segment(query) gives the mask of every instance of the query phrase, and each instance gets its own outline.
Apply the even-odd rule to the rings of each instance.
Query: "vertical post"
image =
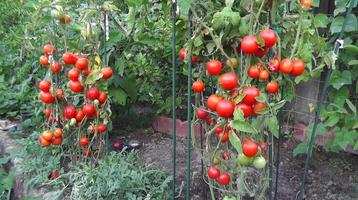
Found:
[[[275,183],[274,200],[278,199],[277,198],[278,186],[279,170],[280,156],[281,141],[282,139],[281,132],[282,116],[281,118],[282,112],[282,108],[281,108],[278,113],[278,117],[279,133],[277,144],[276,151],[277,151],[275,165],[276,170],[275,175]],[[281,92],[281,97],[282,95],[282,90]]]
[[[187,59],[188,61],[188,67],[187,96],[187,119],[188,123],[187,142],[187,150],[186,171],[186,200],[190,200],[190,187],[191,183],[190,179],[191,171],[191,143],[191,122],[192,106],[191,101],[192,91],[191,87],[192,83],[192,61],[191,59],[192,55],[192,51],[190,47]],[[189,39],[191,39],[192,35],[192,14],[191,10],[189,10],[188,15],[189,20],[188,35]]]
[[[109,38],[109,29],[108,16],[107,12],[104,12],[104,33],[103,44],[104,48],[103,57],[103,62],[106,67],[108,65],[107,48],[107,42]],[[106,131],[105,138],[105,151],[107,155],[109,152],[109,135],[108,131]]]
[[[173,126],[172,124],[173,130],[173,144],[172,142],[173,148],[172,156],[173,172],[172,195],[172,200],[176,199],[175,198],[175,193],[176,187],[175,183],[176,177],[176,15],[177,7],[176,0],[172,0],[172,112]]]
[[[328,70],[321,93],[319,99],[316,112],[315,113],[315,118],[313,127],[311,135],[309,142],[305,164],[301,185],[299,193],[299,199],[302,200],[304,199],[305,187],[305,183],[310,160],[311,160],[313,145],[315,142],[316,132],[319,121],[319,117],[323,101],[325,97],[328,87],[328,81],[330,78],[332,71],[332,67],[334,66],[331,66]],[[342,28],[334,46],[333,52],[334,52],[336,58],[338,58],[339,53],[339,49],[343,47],[343,40],[342,40],[345,28],[347,24],[348,18],[352,11],[353,5],[355,4],[356,0],[351,0],[350,4],[343,23]],[[332,64],[335,65],[335,63]]]

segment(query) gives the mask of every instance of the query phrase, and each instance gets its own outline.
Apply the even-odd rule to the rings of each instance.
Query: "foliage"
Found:
[[[3,200],[10,199],[11,189],[13,188],[14,184],[14,173],[10,172],[10,173],[7,172],[3,166],[3,165],[7,163],[9,159],[9,156],[5,156],[0,158],[0,200]]]
[[[145,166],[142,160],[138,159],[137,154],[132,152],[127,155],[119,153],[113,153],[103,158],[96,166],[80,165],[72,166],[71,171],[69,174],[69,181],[72,186],[71,191],[71,198],[76,199],[90,199],[95,197],[98,199],[131,199],[136,200],[143,199],[168,199],[170,194],[168,191],[171,178],[161,171]]]
[[[344,48],[340,50],[337,60],[335,62],[327,63],[323,66],[317,67],[324,69],[330,68],[333,70],[328,82],[328,91],[326,99],[328,103],[324,103],[320,114],[317,134],[325,136],[330,132],[334,134],[335,138],[324,146],[325,150],[330,151],[340,151],[345,150],[349,147],[353,147],[353,149],[358,150],[358,133],[357,102],[358,84],[357,80],[358,74],[357,68],[358,44],[357,36],[358,30],[357,17],[352,13],[348,18],[346,29],[344,31]],[[330,47],[321,53],[333,55],[333,48],[337,37],[341,30],[348,6],[351,2],[348,0],[343,0],[338,2],[334,11],[334,14],[331,18],[321,14],[315,16],[316,23],[322,24],[319,26],[327,31],[327,36],[331,42],[327,45]],[[305,141],[295,149],[296,154],[307,152],[302,146],[307,146],[307,141]],[[307,133],[311,134],[312,130],[312,123],[307,128]]]

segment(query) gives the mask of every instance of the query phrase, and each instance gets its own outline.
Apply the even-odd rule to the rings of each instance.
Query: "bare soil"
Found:
[[[327,153],[318,150],[313,155],[306,184],[306,200],[358,200],[358,156],[346,153]],[[138,141],[141,145],[139,150],[140,154],[148,165],[154,165],[165,171],[169,174],[173,174],[172,153],[172,137],[159,133],[155,133],[151,128],[132,131],[117,130],[112,136],[111,141],[122,140],[127,142],[132,141]],[[300,186],[304,166],[305,156],[293,157],[292,151],[297,144],[293,139],[283,141],[280,151],[281,155],[280,162],[277,200],[295,200]],[[210,200],[208,187],[202,179],[201,168],[201,161],[193,150],[191,164],[191,200]],[[178,199],[185,199],[185,185],[186,155],[186,139],[177,139],[176,168],[176,183]]]

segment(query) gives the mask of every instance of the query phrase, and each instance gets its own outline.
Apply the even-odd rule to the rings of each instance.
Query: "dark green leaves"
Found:
[[[352,84],[352,81],[351,72],[347,70],[342,71],[344,72],[337,71],[339,70],[334,70],[331,75],[329,82],[335,89],[339,89],[343,86],[347,84]]]
[[[354,14],[350,14],[352,15],[347,16],[347,24],[344,31],[346,32],[350,32],[357,31],[358,29],[358,23],[357,18]],[[335,18],[334,18],[331,25],[330,29],[332,33],[338,33],[341,31],[344,21],[345,18],[343,16],[339,16]]]
[[[249,123],[244,121],[234,120],[232,120],[230,126],[233,128],[239,131],[240,131],[248,133],[256,134],[259,132]]]
[[[243,153],[242,152],[242,149],[241,142],[239,138],[234,131],[230,131],[229,134],[229,138],[230,142],[236,150],[238,153],[239,154]]]
[[[300,154],[305,154],[307,153],[308,143],[306,140],[305,142],[303,142],[298,145],[297,146],[293,151],[293,155],[296,156]]]
[[[326,28],[329,23],[329,17],[328,19],[327,15],[323,14],[317,14],[314,18],[314,22],[313,20],[314,25],[318,28]]]

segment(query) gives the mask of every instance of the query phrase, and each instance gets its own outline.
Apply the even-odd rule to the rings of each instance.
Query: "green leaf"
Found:
[[[355,143],[354,150],[358,150],[358,141]]]
[[[263,103],[267,101],[266,96],[262,93],[261,92],[260,96],[259,96],[255,98],[258,102],[262,102]]]
[[[338,123],[340,119],[340,117],[338,113],[333,113],[327,117],[329,118],[324,122],[325,126],[330,127],[332,127]]]
[[[244,121],[234,120],[232,121],[231,122],[230,126],[236,130],[249,133],[257,134],[259,132],[253,127],[252,127],[250,123]]]
[[[323,14],[317,14],[314,18],[314,22],[313,22],[316,27],[319,28],[326,28],[329,22],[329,19],[327,15]]]
[[[135,76],[131,75],[133,76],[129,76],[123,79],[120,79],[119,82],[120,87],[122,88],[133,101],[137,99],[137,93],[138,89],[137,87],[136,80]]]
[[[313,0],[312,2],[312,6],[315,7],[319,7],[320,3],[320,0]]]
[[[225,0],[226,7],[227,7],[231,8],[234,2],[234,0]]]
[[[244,121],[245,120],[244,117],[243,111],[240,109],[235,109],[233,116],[234,114],[234,120]]]
[[[93,70],[87,78],[85,82],[85,84],[93,84],[97,81],[101,79],[103,76],[102,72],[101,74],[99,70]]]
[[[203,45],[203,39],[201,35],[197,37],[194,39],[194,45],[195,47],[199,47],[199,46]]]
[[[191,7],[192,2],[193,4],[193,0],[186,0],[184,1],[177,1],[179,7],[180,15],[186,17],[187,17],[189,10]]]
[[[352,61],[348,62],[348,65],[353,65],[354,66],[358,65],[358,60],[350,60]]]
[[[229,140],[232,145],[236,150],[238,153],[239,154],[243,153],[242,152],[241,142],[239,138],[234,131],[230,131],[229,134]]]
[[[268,118],[267,123],[269,131],[277,138],[279,137],[279,128],[278,121],[276,116],[270,116],[272,117]]]
[[[352,15],[347,16],[347,24],[344,31],[346,32],[350,32],[357,31],[358,29],[358,23],[357,18],[354,14],[350,14]],[[332,22],[331,27],[330,29],[332,33],[339,33],[341,30],[344,22],[344,18],[343,16],[339,16],[335,18],[334,18]]]
[[[125,63],[125,59],[124,61],[123,57],[121,57],[115,61],[115,65],[116,71],[118,74],[118,75],[123,76],[124,70],[126,65]]]
[[[4,158],[0,158],[0,165],[5,164],[10,160],[10,157],[2,157]]]
[[[348,106],[355,115],[357,114],[357,110],[353,103],[348,99],[346,99],[346,102]]]
[[[346,45],[342,48],[345,50],[350,53],[357,54],[358,54],[358,46],[349,44],[350,45]]]
[[[296,146],[294,150],[293,151],[293,155],[296,156],[300,154],[306,154],[307,152],[308,146],[308,142],[306,141],[304,142],[303,142]]]
[[[278,110],[284,106],[286,102],[286,100],[282,100],[278,102],[271,106],[273,110]]]
[[[352,84],[351,72],[347,70],[344,70],[342,73],[338,70],[334,70],[332,73],[329,81],[332,86],[336,89],[338,90],[339,89],[343,86],[347,84]]]
[[[117,103],[123,106],[126,104],[126,100],[128,96],[127,94],[122,88],[118,87],[110,87],[109,90],[113,97],[113,100]]]

